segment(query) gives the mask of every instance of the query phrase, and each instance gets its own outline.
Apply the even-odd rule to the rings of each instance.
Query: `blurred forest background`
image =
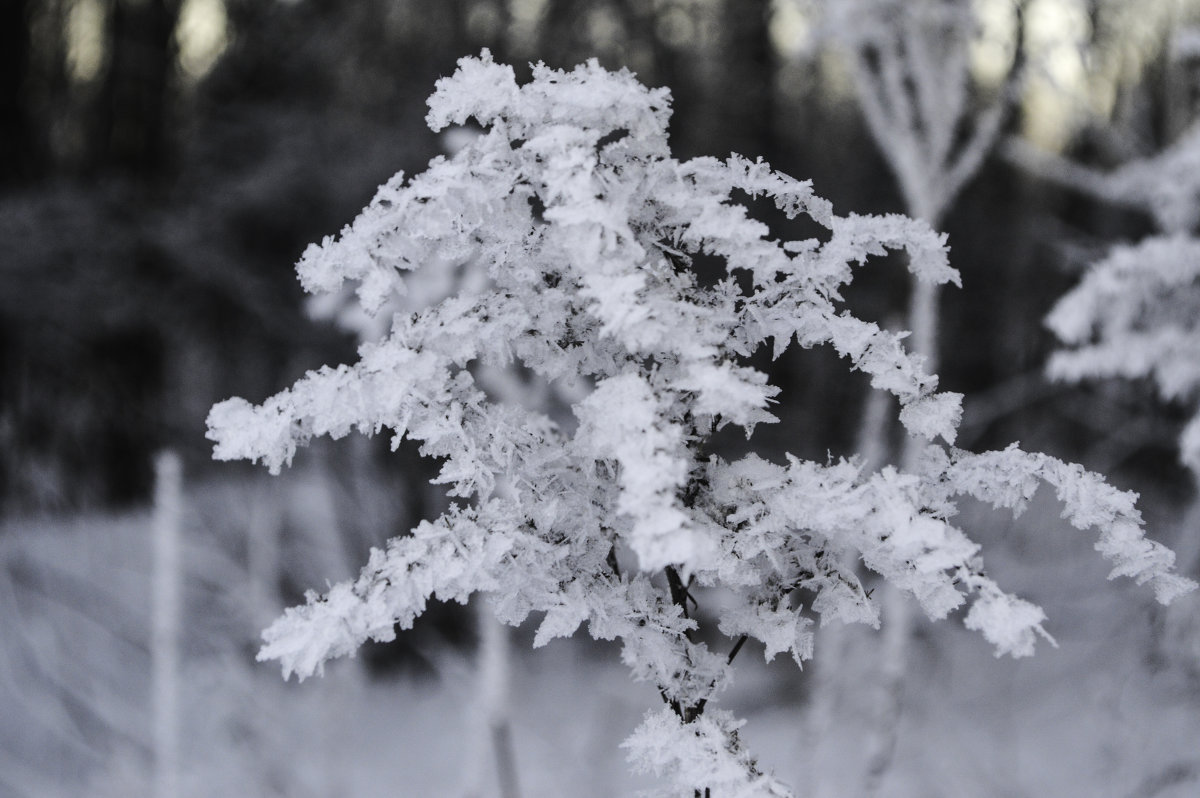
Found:
[[[192,688],[179,712],[208,701],[208,719],[187,721],[183,794],[226,795],[213,779],[225,773],[239,794],[375,794],[333,779],[319,766],[332,743],[313,742],[305,776],[291,772],[302,746],[291,724],[340,728],[331,718],[366,689],[343,683],[336,699],[289,697],[268,712],[259,703],[274,690],[250,664],[258,628],[304,589],[349,576],[369,546],[408,529],[440,500],[424,483],[433,472],[407,447],[392,456],[380,442],[350,440],[313,447],[290,474],[272,481],[248,466],[212,463],[203,421],[212,403],[235,394],[258,402],[312,368],[352,357],[354,336],[309,311],[292,269],[305,245],[342,228],[397,169],[413,174],[450,145],[424,127],[425,99],[458,58],[489,47],[498,62],[569,67],[591,56],[674,93],[673,147],[677,156],[748,154],[813,184],[842,213],[907,212],[904,195],[864,121],[848,61],[815,0],[8,0],[0,6],[0,611],[4,613],[0,693],[0,796],[74,794],[66,785],[89,784],[90,794],[145,794],[156,746],[145,685],[154,646],[148,635],[152,564],[148,536],[157,452],[170,449],[182,457],[186,640],[182,659]],[[969,105],[980,108],[1014,91],[998,142],[942,218],[964,287],[943,294],[941,385],[966,395],[962,445],[975,449],[1021,443],[1106,473],[1120,486],[1140,490],[1154,537],[1175,544],[1194,486],[1178,460],[1176,438],[1191,409],[1158,401],[1153,388],[1137,383],[1059,384],[1042,376],[1053,341],[1042,322],[1054,302],[1115,242],[1138,240],[1156,230],[1153,215],[1029,173],[1014,141],[1104,173],[1163,151],[1189,132],[1200,109],[1200,3],[1183,0],[975,0],[978,25],[969,46]],[[782,392],[781,425],[755,445],[814,458],[855,452],[866,409],[866,383],[845,380],[829,352],[799,352],[768,366]],[[902,268],[884,261],[862,269],[849,300],[859,316],[900,326],[909,288]],[[1200,763],[1171,760],[1128,777],[1131,784],[1192,785]],[[374,673],[437,665],[423,644],[368,655]],[[463,633],[452,613],[428,638],[457,640]],[[997,788],[961,794],[1040,795]],[[269,713],[309,713],[294,723]]]
[[[212,473],[203,420],[212,402],[233,394],[259,400],[306,369],[343,359],[352,340],[332,325],[309,320],[291,266],[306,244],[341,229],[395,170],[419,171],[443,146],[424,126],[425,98],[460,57],[488,46],[499,61],[569,67],[593,55],[609,68],[629,67],[647,84],[670,86],[675,97],[672,137],[678,156],[759,154],[783,172],[812,180],[841,213],[906,212],[894,179],[863,124],[846,64],[824,37],[815,4],[796,0],[371,0],[353,3],[240,0],[19,0],[5,4],[0,71],[0,253],[5,289],[0,300],[0,506],[5,514],[129,506],[149,497],[152,453],[168,445],[184,453],[190,473]],[[1153,472],[1155,480],[1176,480],[1170,411],[1144,402],[1135,389],[1048,388],[1039,378],[1051,342],[1040,321],[1085,265],[1114,240],[1140,238],[1152,220],[1034,178],[999,157],[990,157],[945,216],[954,262],[966,275],[964,288],[946,295],[943,385],[969,396],[967,430],[980,444],[1022,438],[1103,467]],[[1030,67],[1007,131],[1091,165],[1107,168],[1164,149],[1193,121],[1199,53],[1186,47],[1196,9],[1178,1],[1028,0],[1018,21],[1011,0],[979,1],[983,27],[971,49],[973,78],[982,97],[1005,75],[1019,35]],[[802,354],[778,367],[795,433],[784,436],[805,454],[846,451],[856,433],[863,387],[825,379],[820,355]],[[907,287],[900,269],[865,269],[852,300],[880,322],[903,310]]]

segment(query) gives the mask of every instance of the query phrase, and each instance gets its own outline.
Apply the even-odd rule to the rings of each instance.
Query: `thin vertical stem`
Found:
[[[912,352],[924,358],[923,371],[928,374],[936,374],[939,368],[938,331],[940,320],[940,286],[918,280],[914,275],[911,279],[911,288],[907,323],[911,336],[908,343]],[[905,461],[913,456],[914,445],[906,442],[903,455]],[[910,462],[903,462],[904,467],[911,466]],[[914,446],[919,449],[919,443]]]
[[[181,580],[180,531],[182,496],[182,471],[178,454],[165,450],[155,461],[155,504],[152,528],[153,542],[153,581],[151,646],[154,773],[154,798],[176,798],[179,794],[179,632],[181,617]]]
[[[469,770],[466,796],[486,795],[487,772],[485,748],[490,744],[496,771],[499,798],[519,798],[520,792],[509,710],[510,673],[509,668],[511,654],[507,629],[491,613],[485,602],[476,601],[474,610],[479,636],[476,670],[477,694],[475,707],[471,714],[471,725],[483,721],[471,731],[474,741],[468,764]]]
[[[485,706],[492,739],[501,798],[519,798],[519,788],[509,713],[510,674],[509,669],[511,655],[507,628],[485,611],[481,602],[479,615],[482,636],[480,657],[481,679],[484,694]]]

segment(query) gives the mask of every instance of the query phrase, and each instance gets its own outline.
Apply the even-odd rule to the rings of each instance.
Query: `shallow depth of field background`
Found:
[[[591,57],[674,91],[673,148],[679,158],[740,152],[814,183],[840,214],[903,212],[902,197],[861,120],[845,64],[824,37],[808,0],[9,0],[0,17],[0,796],[498,796],[490,742],[476,708],[474,609],[438,606],[396,642],[329,665],[325,678],[284,684],[275,665],[254,662],[259,630],[306,591],[354,575],[371,547],[437,513],[442,499],[426,482],[437,470],[407,445],[392,454],[383,440],[319,441],[279,478],[244,464],[214,464],[203,432],[208,407],[233,394],[259,402],[312,368],[353,357],[354,337],[312,314],[291,270],[304,245],[338,231],[397,169],[412,173],[454,144],[424,128],[425,98],[459,58],[486,48],[525,75],[532,60],[564,68]],[[1045,607],[1058,644],[1025,661],[1000,660],[958,621],[917,625],[901,707],[900,735],[882,796],[1183,798],[1200,794],[1200,601],[1164,613],[1136,585],[1110,581],[1088,538],[1061,521],[1052,497],[1042,496],[1017,520],[966,505],[961,520],[1001,583]],[[1053,342],[1041,319],[1106,247],[1150,234],[1153,220],[1029,176],[995,154],[962,192],[943,225],[964,285],[944,295],[941,386],[966,394],[961,445],[977,450],[1014,441],[1106,473],[1117,486],[1139,491],[1151,536],[1178,549],[1193,578],[1200,558],[1200,511],[1174,442],[1190,408],[1162,403],[1141,383],[1048,384],[1041,372]],[[1006,134],[1103,170],[1161,150],[1196,122],[1200,106],[1200,3],[1183,0],[1027,0],[1022,33],[1032,69]],[[631,683],[612,646],[574,638],[531,652],[528,630],[514,630],[510,706],[520,795],[629,796],[649,783],[628,775],[619,743],[658,698],[650,686]],[[819,634],[812,668],[744,651],[724,704],[746,717],[749,746],[802,796],[854,796],[861,779],[879,647],[871,630],[827,628]],[[844,457],[854,453],[863,417],[866,380],[848,380],[830,352],[800,351],[763,365],[782,388],[779,423],[750,441],[765,456]],[[972,76],[985,96],[1012,56],[1012,0],[975,0],[983,25],[972,51]],[[887,260],[864,267],[847,298],[858,316],[890,323],[906,306],[907,277]],[[178,584],[180,636],[166,661],[155,601]],[[162,782],[163,685],[172,688],[176,784]],[[164,576],[154,540],[166,523],[180,530],[178,568]],[[178,457],[181,479],[160,466]]]

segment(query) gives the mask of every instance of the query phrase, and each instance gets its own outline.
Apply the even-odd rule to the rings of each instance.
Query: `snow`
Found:
[[[1163,798],[1187,798],[1195,793],[1200,762],[1194,743],[1200,733],[1200,690],[1180,665],[1147,659],[1166,641],[1149,621],[1146,598],[1133,584],[1105,583],[1103,563],[1056,521],[1058,503],[1047,495],[1035,497],[1017,526],[972,504],[962,512],[986,545],[996,577],[1044,607],[1059,646],[1023,660],[994,659],[990,646],[957,624],[919,624],[893,768],[884,792],[890,798],[924,798],[930,794],[1133,795],[1159,783]],[[481,718],[473,663],[461,654],[433,648],[437,678],[367,680],[354,660],[331,663],[324,679],[282,683],[275,668],[253,666],[243,647],[253,634],[234,601],[201,598],[205,584],[219,596],[232,593],[225,559],[216,530],[250,487],[232,482],[189,495],[185,542],[187,626],[207,642],[186,647],[180,699],[182,795],[199,797],[220,794],[398,796],[458,795],[468,786],[471,731]],[[66,573],[97,578],[118,602],[105,604],[112,629],[148,629],[150,577],[149,516],[91,517],[58,524],[9,519],[1,532],[4,637],[0,670],[0,750],[6,750],[3,793],[25,798],[146,794],[151,783],[150,762],[123,743],[129,733],[150,734],[147,649],[125,649],[79,610],[104,598],[60,592],[53,601],[18,576],[50,566]],[[579,635],[530,651],[536,620],[516,633],[509,691],[513,744],[522,794],[529,798],[630,796],[663,784],[659,779],[629,773],[621,743],[660,699],[652,684],[633,682],[609,645]],[[872,714],[862,681],[870,676],[877,632],[837,625],[816,631],[816,667],[800,671],[787,658],[766,664],[758,643],[749,642],[720,704],[746,723],[737,730],[744,748],[755,752],[759,769],[816,798],[834,798],[855,787]],[[60,682],[28,666],[35,661],[61,663],[60,677],[86,673],[79,693],[113,720],[123,705],[123,732],[95,730],[87,757],[47,742],[80,731],[52,712]],[[832,668],[833,724],[813,729],[808,721],[817,669]],[[831,629],[847,637],[841,657],[826,635]],[[219,654],[213,631],[234,631]],[[1193,595],[1178,607],[1194,617],[1200,610]],[[700,602],[718,607],[717,597],[700,592]],[[482,783],[495,784],[490,762]]]

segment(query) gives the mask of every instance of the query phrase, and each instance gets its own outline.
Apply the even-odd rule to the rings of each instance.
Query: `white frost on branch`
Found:
[[[1031,173],[1113,204],[1143,210],[1152,217],[1160,231],[1171,236],[1189,233],[1200,223],[1200,123],[1187,130],[1174,142],[1157,154],[1132,160],[1111,171],[1101,171],[1039,149],[1019,139],[1007,141],[1003,152],[1008,159]]]
[[[490,589],[497,564],[514,548],[513,533],[504,533],[510,510],[493,501],[479,510],[453,510],[433,523],[423,522],[408,536],[391,540],[385,550],[374,549],[358,580],[338,584],[322,595],[309,591],[306,605],[288,609],[265,633],[260,659],[279,659],[284,665],[285,676],[294,672],[302,678],[322,672],[325,660],[355,653],[367,640],[388,641],[395,639],[395,626],[406,629],[423,613],[430,598],[464,603],[473,592]]]
[[[759,770],[756,762],[740,743],[736,732],[744,723],[726,712],[712,711],[690,723],[684,723],[667,708],[648,713],[640,726],[622,746],[630,750],[628,758],[638,772],[652,773],[667,780],[669,787],[648,794],[662,798],[693,798],[696,784],[703,784],[712,795],[730,798],[783,798],[792,794],[784,786]]]
[[[653,388],[636,373],[628,373],[600,381],[593,393],[578,405],[580,424],[575,437],[576,448],[585,459],[613,462],[617,468],[620,492],[616,507],[617,513],[631,521],[627,537],[642,570],[656,571],[675,563],[687,563],[695,567],[709,567],[715,548],[714,542],[694,527],[676,497],[687,483],[690,463],[681,424],[663,420],[670,412],[664,410]]]
[[[700,642],[691,609],[701,588],[722,586],[733,596],[717,618],[723,632],[762,640],[768,656],[788,651],[799,663],[811,656],[811,617],[878,624],[880,614],[852,568],[856,558],[914,596],[933,619],[972,603],[965,620],[1004,654],[1028,655],[1045,619],[1039,609],[1003,592],[983,571],[976,544],[952,524],[954,495],[971,494],[1017,510],[1039,480],[1055,485],[1075,526],[1098,528],[1101,549],[1120,573],[1153,583],[1162,601],[1191,586],[1171,573],[1169,552],[1145,540],[1131,500],[1091,474],[1016,448],[980,455],[945,451],[931,440],[954,441],[962,397],[942,391],[897,335],[850,314],[841,300],[858,264],[900,249],[921,281],[958,282],[941,238],[924,223],[899,217],[837,216],[809,185],[739,156],[677,161],[667,146],[670,95],[589,63],[565,73],[538,66],[525,86],[485,52],[437,84],[428,119],[434,129],[475,119],[485,131],[451,157],[434,159],[422,174],[390,180],[341,236],[307,249],[298,267],[307,290],[343,298],[351,285],[365,314],[394,310],[387,332],[362,345],[357,363],[315,371],[257,407],[235,398],[213,407],[208,425],[217,458],[258,460],[277,472],[314,436],[389,432],[444,462],[437,480],[464,503],[374,552],[358,578],[307,598],[268,628],[261,656],[304,678],[371,639],[387,640],[414,621],[431,598],[464,602],[474,591],[488,594],[500,620],[514,625],[541,613],[535,646],[585,627],[597,639],[618,639],[634,677],[654,683],[666,703],[627,742],[634,762],[665,777],[677,795],[710,788],[720,796],[783,796],[787,791],[760,771],[739,743],[733,718],[707,707],[729,681],[730,657]],[[731,463],[707,452],[705,443],[725,423],[745,429],[775,420],[768,409],[777,391],[747,358],[769,342],[776,356],[792,345],[829,345],[880,389],[898,397],[901,421],[925,452],[919,468],[868,470],[860,460],[772,463],[752,454]],[[517,364],[543,382],[594,386],[574,402],[575,429],[561,427],[542,410],[491,399],[480,375]],[[767,197],[787,217],[804,215],[829,233],[820,239],[781,241],[734,200],[738,194]],[[452,293],[418,289],[431,300],[421,308],[407,292],[420,273],[459,263],[473,276]],[[713,285],[701,284],[690,264],[699,255],[725,265]],[[625,551],[636,553],[636,569],[620,563]]]

